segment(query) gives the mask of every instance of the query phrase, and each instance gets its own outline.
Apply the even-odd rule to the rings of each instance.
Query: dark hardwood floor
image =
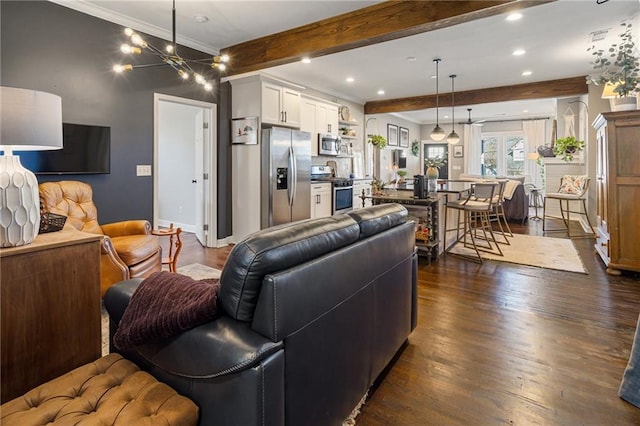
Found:
[[[419,265],[419,324],[392,368],[370,396],[357,419],[358,426],[381,425],[640,425],[640,409],[625,402],[616,395],[630,351],[640,308],[640,279],[638,274],[626,273],[619,277],[609,276],[594,252],[592,238],[574,241],[589,275],[488,261],[480,265],[449,255],[442,256],[430,265],[422,258]],[[197,262],[218,268],[222,267],[230,248],[216,249],[202,248],[191,234],[187,234],[178,266]],[[513,224],[514,232],[542,235],[541,223],[532,221],[530,226]]]

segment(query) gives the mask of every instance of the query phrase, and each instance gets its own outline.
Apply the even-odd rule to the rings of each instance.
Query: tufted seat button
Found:
[[[151,424],[174,425],[195,425],[198,420],[198,408],[191,400],[179,395],[167,385],[159,382],[146,372],[140,371],[138,367],[118,354],[109,354],[93,363],[85,365],[48,382],[5,404],[0,407],[0,425],[5,426],[25,426],[57,423],[72,424],[121,425],[150,424],[147,419],[154,417],[159,418]],[[103,373],[95,374],[96,370]]]

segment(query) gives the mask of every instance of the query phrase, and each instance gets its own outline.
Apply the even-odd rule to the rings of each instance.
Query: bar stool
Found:
[[[556,193],[547,193],[544,198],[543,207],[543,232],[567,232],[569,238],[591,238],[595,237],[595,233],[589,219],[586,208],[586,197],[590,179],[585,175],[566,175],[562,177],[560,187]],[[570,225],[570,213],[580,214],[585,216],[589,227],[589,231],[581,234],[571,234]],[[553,216],[547,214],[547,199],[559,200],[561,217]],[[551,218],[562,219],[565,226],[561,228],[553,229],[546,229],[546,218]],[[577,202],[582,205],[582,211],[576,210],[570,210],[569,202]]]
[[[455,244],[454,242],[445,252],[457,255],[478,263],[484,263],[479,251],[489,252],[503,256],[501,249],[495,238],[490,221],[489,216],[494,207],[494,195],[499,186],[498,182],[491,183],[476,183],[473,188],[473,192],[465,199],[448,201],[445,206],[448,209],[454,209],[458,211],[458,224],[457,228],[445,229],[445,242],[446,240],[446,233],[450,231],[456,231],[458,237]],[[449,252],[458,242],[462,242],[464,247],[473,249],[475,256]],[[460,221],[460,213],[462,213],[463,219],[462,227]],[[477,240],[483,241],[486,244],[478,244]]]
[[[510,245],[510,243],[507,237],[513,237],[513,234],[508,223],[504,210],[504,205],[503,207],[505,189],[508,182],[508,180],[497,180],[498,185],[497,194],[492,198],[493,206],[489,216],[490,221],[496,221],[500,230],[504,241],[499,241],[499,243]]]
[[[535,215],[532,217],[528,217],[528,213],[521,223],[524,223],[524,220],[527,219],[536,221],[542,219],[538,214],[538,209],[542,207],[544,202],[543,196],[544,197],[542,188],[535,187],[535,185],[531,183],[525,183],[524,186],[525,193],[529,198],[528,207],[534,207]]]

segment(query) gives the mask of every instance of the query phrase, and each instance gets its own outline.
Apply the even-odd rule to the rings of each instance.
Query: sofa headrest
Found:
[[[398,225],[402,223],[406,222],[408,214],[406,208],[398,204],[382,204],[368,208],[357,210],[347,213],[351,217],[358,223],[360,230],[360,240]]]
[[[293,267],[355,242],[359,239],[360,230],[357,223],[348,215],[336,215],[331,217],[306,220],[265,229],[250,235],[244,240],[233,247],[222,271],[220,281],[221,285],[218,302],[229,316],[240,321],[252,321],[264,277],[268,274]]]

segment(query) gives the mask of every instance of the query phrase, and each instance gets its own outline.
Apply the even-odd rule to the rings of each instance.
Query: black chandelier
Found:
[[[190,64],[203,64],[210,63],[211,68],[221,71],[225,71],[230,58],[226,54],[214,56],[210,59],[193,60],[184,58],[178,54],[176,40],[176,17],[175,0],[173,0],[172,15],[172,38],[171,43],[166,46],[165,50],[160,49],[146,42],[140,35],[130,28],[126,28],[124,32],[130,39],[131,44],[126,43],[121,45],[120,50],[125,54],[133,54],[138,55],[144,52],[150,53],[161,59],[161,62],[149,64],[117,64],[113,66],[113,71],[120,73],[133,70],[135,68],[143,68],[168,65],[174,69],[183,80],[188,80],[193,79],[197,84],[202,85],[206,91],[212,91],[213,85],[203,75],[195,71]]]

